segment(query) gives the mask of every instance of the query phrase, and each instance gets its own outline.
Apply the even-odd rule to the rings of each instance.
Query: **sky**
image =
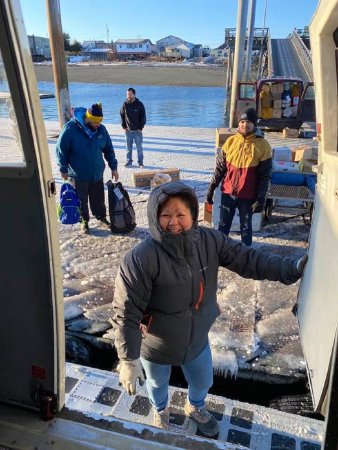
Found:
[[[175,35],[189,42],[215,48],[224,43],[224,28],[236,28],[237,18],[237,0],[229,0],[110,0],[59,0],[63,31],[70,35],[71,41],[100,40],[108,41],[126,38],[149,38],[153,43],[169,35]],[[270,28],[271,38],[285,38],[295,28],[303,28],[309,24],[318,4],[318,0],[256,0],[256,15],[255,26],[263,28],[265,6],[267,4],[265,26]],[[21,0],[21,3],[27,34],[48,37],[48,26],[46,14],[46,0]]]

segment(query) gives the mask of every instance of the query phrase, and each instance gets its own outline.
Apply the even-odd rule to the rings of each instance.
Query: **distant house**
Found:
[[[118,56],[135,56],[142,57],[149,56],[156,51],[154,51],[154,46],[149,39],[119,39],[114,42],[113,46],[114,50]]]
[[[170,35],[157,41],[156,42],[159,54],[162,56],[172,56],[174,50],[172,49],[177,48],[177,53],[181,53],[181,57],[190,58],[193,54],[194,44],[186,41],[178,37]],[[186,51],[187,47],[189,50],[189,56]]]
[[[164,51],[159,52],[159,55],[163,57],[172,58],[190,58],[191,52],[190,48],[186,45],[184,44],[180,44],[178,45],[170,45],[162,47],[160,47],[164,49]]]
[[[105,48],[111,48],[111,46],[110,44],[105,42],[102,40],[87,40],[82,42],[82,49],[87,50]]]
[[[112,55],[113,53],[111,49],[109,48],[93,48],[88,50],[88,49],[83,51],[82,54],[88,61],[108,61],[112,59]]]
[[[29,35],[28,37],[29,45],[33,61],[42,61],[47,59],[51,59],[51,55],[50,42],[49,38],[41,37],[33,35]]]
[[[224,57],[228,57],[228,52],[229,52],[228,48],[223,48],[223,46],[220,46],[220,47],[213,49],[210,52],[210,56],[217,57],[215,58],[221,57],[226,58]]]

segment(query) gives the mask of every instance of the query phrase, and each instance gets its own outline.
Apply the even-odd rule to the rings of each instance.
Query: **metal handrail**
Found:
[[[272,48],[270,31],[268,30],[267,48],[268,54],[268,76],[271,77],[273,76],[274,72],[273,62],[272,53]]]
[[[311,81],[313,80],[312,58],[312,57],[310,52],[304,43],[300,36],[295,29],[290,36],[290,38],[300,59],[303,64],[308,76]]]

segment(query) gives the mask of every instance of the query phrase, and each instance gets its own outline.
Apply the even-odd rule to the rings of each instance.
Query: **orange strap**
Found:
[[[204,281],[200,280],[200,284],[199,295],[198,300],[195,306],[195,309],[198,310],[200,305],[201,304],[204,292],[204,287],[203,282]]]

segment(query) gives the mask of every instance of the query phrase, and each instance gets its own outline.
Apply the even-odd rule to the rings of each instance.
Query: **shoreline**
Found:
[[[173,65],[139,64],[98,64],[87,64],[67,65],[68,82],[99,83],[128,85],[171,86],[212,87],[225,87],[226,67],[222,66],[190,66],[174,64]],[[34,64],[36,76],[38,81],[54,81],[52,64]]]

